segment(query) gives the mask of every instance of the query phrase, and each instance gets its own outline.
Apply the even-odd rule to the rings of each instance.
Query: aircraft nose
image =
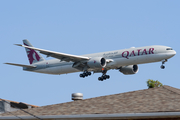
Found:
[[[176,55],[176,51],[174,49],[172,54],[174,55],[172,56]]]
[[[174,50],[169,50],[167,54],[166,54],[168,58],[170,58],[174,56],[175,54],[176,56],[176,51]]]
[[[170,54],[173,58],[174,55],[176,55],[176,51],[174,50],[173,51],[172,50]]]

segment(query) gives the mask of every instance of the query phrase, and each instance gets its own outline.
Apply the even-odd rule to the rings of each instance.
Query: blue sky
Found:
[[[176,0],[171,1],[165,0],[139,0],[133,1],[127,0],[121,1],[116,0],[112,1],[106,0],[93,0],[89,1],[79,0],[54,0],[50,1],[46,0],[33,1],[15,0],[0,1],[0,35],[1,45],[0,49],[1,53],[0,66],[1,81],[0,94],[0,98],[42,106],[47,105],[68,102],[72,101],[71,94],[75,92],[80,92],[84,94],[84,99],[101,96],[126,92],[144,89],[147,89],[146,81],[149,79],[158,80],[165,85],[180,88],[179,74],[180,28],[180,17],[179,13],[180,9],[180,1]],[[117,70],[110,70],[107,74],[111,76],[111,79],[101,82],[96,79],[102,74],[98,73],[84,79],[79,77],[79,73],[74,73],[66,75],[49,75],[23,71],[20,67],[5,65],[4,62],[10,62],[24,64],[29,64],[24,48],[18,47],[12,44],[21,43],[23,39],[27,39],[36,47],[49,50],[71,54],[78,55],[115,50],[133,47],[138,47],[152,45],[163,45],[170,46],[178,53],[165,64],[166,68],[164,70],[160,69],[161,62],[139,65],[139,72],[134,75],[124,75]],[[47,58],[43,55],[44,58],[49,59],[54,59],[52,58]]]

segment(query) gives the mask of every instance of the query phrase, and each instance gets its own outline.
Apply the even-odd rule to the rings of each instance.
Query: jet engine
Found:
[[[138,66],[136,65],[127,65],[129,66],[125,66],[121,67],[119,71],[126,75],[135,74],[138,72]]]
[[[104,68],[106,65],[106,59],[101,57],[93,57],[95,58],[91,58],[87,63],[87,65],[91,68]]]

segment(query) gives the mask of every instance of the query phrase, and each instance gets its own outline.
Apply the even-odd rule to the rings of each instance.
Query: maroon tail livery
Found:
[[[37,51],[32,49],[26,48],[25,48],[29,61],[30,64],[36,63],[37,62],[45,60],[44,59]],[[24,45],[28,46],[33,47],[31,43],[27,40],[23,40]]]

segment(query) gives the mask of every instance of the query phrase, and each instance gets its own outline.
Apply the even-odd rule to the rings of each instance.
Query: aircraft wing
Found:
[[[73,62],[77,62],[85,60],[89,60],[91,58],[87,57],[74,55],[68,54],[57,52],[46,50],[33,47],[31,47],[19,44],[15,44],[15,45],[20,46],[27,48],[36,50],[45,55],[47,55],[47,57],[51,56],[52,57],[59,59],[62,61],[66,61],[67,62],[72,61]]]
[[[31,68],[36,68],[36,66],[28,65],[19,64],[11,63],[3,63],[5,64],[18,66],[22,67]]]

